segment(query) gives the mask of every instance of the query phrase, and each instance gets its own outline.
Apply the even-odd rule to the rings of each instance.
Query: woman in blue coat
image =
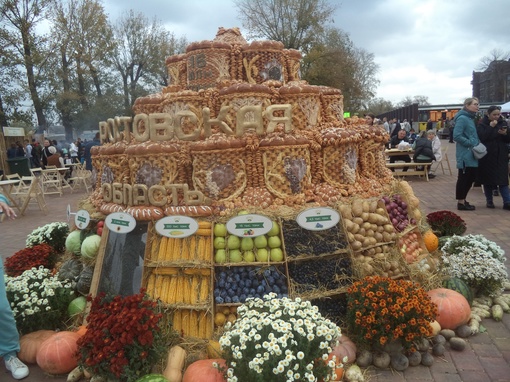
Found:
[[[503,208],[510,211],[510,198],[508,170],[509,154],[508,144],[510,143],[510,137],[508,130],[507,122],[502,118],[499,106],[490,106],[485,115],[479,122],[477,129],[478,136],[480,140],[487,148],[487,155],[479,160],[479,171],[477,181],[483,185],[484,192],[488,208],[495,208],[493,201],[493,191],[499,188],[499,192],[503,200]]]
[[[479,140],[474,119],[479,109],[479,100],[475,97],[465,99],[463,109],[458,112],[455,116],[455,126],[453,139],[456,143],[456,157],[458,172],[458,178],[456,184],[456,192],[457,206],[458,210],[463,210],[468,211],[475,210],[475,206],[469,204],[466,200],[467,195],[473,184],[477,176],[478,168],[478,161],[474,156],[471,149],[478,144]]]

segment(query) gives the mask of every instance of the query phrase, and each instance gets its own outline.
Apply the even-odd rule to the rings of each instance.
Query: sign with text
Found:
[[[156,231],[161,235],[171,238],[184,238],[189,236],[195,233],[198,229],[198,222],[194,219],[187,216],[174,215],[176,216],[168,216],[161,219],[156,222],[155,227]]]
[[[118,233],[128,233],[132,231],[136,226],[136,221],[133,216],[127,213],[123,212],[117,212],[108,215],[105,220],[106,225],[110,231]]]
[[[82,229],[86,228],[89,224],[90,220],[90,214],[85,210],[80,210],[76,212],[74,222],[75,220],[75,224],[78,229]]]
[[[246,214],[244,215],[239,215],[232,218],[228,221],[226,225],[227,231],[231,234],[241,237],[254,237],[263,235],[267,233],[272,227],[272,220],[265,216],[254,214]]]
[[[3,127],[3,132],[4,136],[20,137],[24,137],[25,136],[25,132],[24,128],[12,127]]]
[[[325,207],[319,207],[317,208],[312,208],[305,210],[298,214],[296,218],[297,223],[303,228],[309,230],[316,231],[325,230],[334,227],[339,222],[340,218],[339,213],[335,210],[331,208]]]

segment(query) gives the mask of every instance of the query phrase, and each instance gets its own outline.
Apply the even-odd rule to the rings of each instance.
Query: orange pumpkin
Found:
[[[470,305],[465,297],[458,292],[444,288],[438,288],[429,291],[428,294],[431,298],[432,302],[437,305],[438,311],[436,319],[442,329],[455,329],[459,326],[465,324],[469,321],[471,313]]]
[[[205,360],[199,360],[194,362],[188,366],[185,372],[183,377],[182,382],[226,382],[221,372],[217,368],[213,366],[213,363],[217,363],[221,368],[226,368],[226,363],[224,359],[207,359]]]
[[[39,330],[34,332],[23,335],[20,339],[20,350],[18,354],[18,358],[22,361],[29,364],[36,364],[36,356],[39,349],[42,343],[51,336],[57,332],[50,330]]]
[[[339,344],[333,348],[331,355],[335,355],[341,364],[346,356],[347,358],[347,362],[350,363],[354,362],[356,359],[356,353],[357,349],[355,344],[353,343],[351,339],[344,335],[340,335],[337,340],[338,340]]]
[[[423,239],[426,247],[429,252],[434,252],[432,251],[438,250],[437,249],[439,245],[439,241],[437,235],[434,234],[432,230],[428,230],[430,231],[425,232],[423,236]]]
[[[87,326],[85,325],[81,325],[81,327],[80,325],[76,331],[76,333],[80,335],[81,338],[87,331]]]
[[[77,342],[80,337],[76,332],[66,331],[62,331],[56,333],[44,341],[41,345],[37,354],[36,359],[38,365],[44,372],[55,375],[68,373],[74,369],[78,364],[77,353],[78,349]]]

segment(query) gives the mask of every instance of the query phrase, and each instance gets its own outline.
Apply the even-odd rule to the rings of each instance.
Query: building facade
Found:
[[[508,60],[496,60],[492,62],[485,71],[481,72],[473,71],[472,78],[472,94],[479,99],[481,103],[502,104],[510,101],[510,59]]]

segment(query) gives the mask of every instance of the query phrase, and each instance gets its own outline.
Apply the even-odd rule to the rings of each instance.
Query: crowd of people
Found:
[[[87,141],[86,139],[83,141],[79,138],[69,144],[64,141],[58,142],[56,140],[44,139],[42,144],[35,139],[30,140],[25,140],[23,145],[20,141],[11,144],[7,151],[7,159],[23,158],[27,158],[31,168],[44,168],[49,165],[53,165],[59,167],[63,167],[69,163],[80,163],[85,164],[86,168],[91,170],[90,151],[91,147],[99,144],[99,136],[97,133],[93,140]]]

